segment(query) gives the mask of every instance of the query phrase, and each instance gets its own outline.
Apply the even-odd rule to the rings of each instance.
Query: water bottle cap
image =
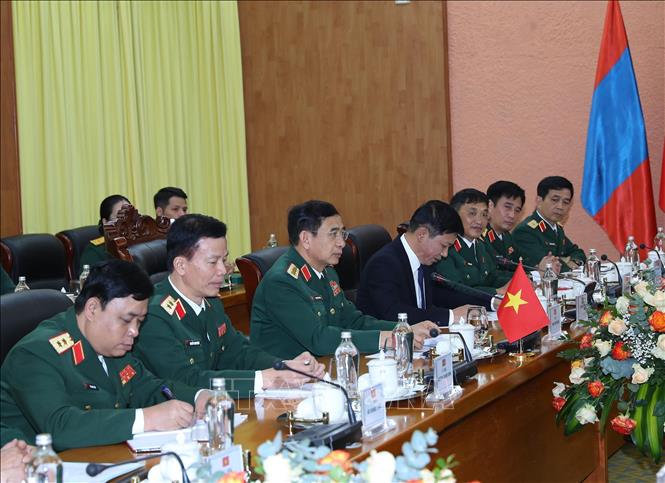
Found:
[[[18,279],[19,282],[24,282],[26,281],[26,277],[24,276],[19,276]]]
[[[90,269],[90,265],[88,264],[84,264],[83,267],[84,270],[88,270]]]
[[[224,390],[225,388],[225,378],[220,378],[216,377],[210,379],[210,385],[211,389],[216,390]]]
[[[628,238],[629,241],[634,241],[634,236],[630,235]]]
[[[351,332],[349,331],[342,331],[341,334],[341,338],[344,339],[351,338]]]
[[[398,321],[407,320],[408,316],[407,313],[398,313],[398,318],[397,316]]]
[[[596,249],[594,248],[590,248],[589,251],[590,254],[594,254],[596,253]]]
[[[42,433],[44,434],[37,434],[36,437],[36,445],[38,446],[51,445],[52,443],[52,438],[51,434],[47,433]]]
[[[662,232],[663,232],[663,227],[658,227],[657,230],[659,233]]]
[[[552,268],[552,264],[551,263],[547,263],[546,265],[546,269],[550,269]]]

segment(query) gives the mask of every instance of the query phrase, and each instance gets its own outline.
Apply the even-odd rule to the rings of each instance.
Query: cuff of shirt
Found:
[[[448,325],[455,323],[454,314],[453,310],[451,309],[449,309],[449,320]]]
[[[262,372],[260,371],[255,371],[254,392],[255,394],[263,392],[263,381]]]
[[[132,426],[132,434],[135,435],[135,434],[144,432],[144,419],[143,410],[141,409],[136,409],[135,414],[135,420]]]

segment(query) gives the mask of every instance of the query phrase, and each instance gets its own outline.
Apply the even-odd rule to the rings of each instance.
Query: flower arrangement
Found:
[[[426,469],[431,461],[431,455],[437,452],[435,445],[439,436],[430,428],[425,434],[417,430],[413,432],[411,441],[402,444],[402,455],[396,457],[387,451],[380,452],[372,451],[367,459],[359,463],[351,462],[349,453],[342,450],[331,451],[328,447],[310,447],[308,441],[296,442],[282,442],[281,432],[271,441],[266,442],[259,446],[255,473],[263,477],[265,482],[279,483],[295,481],[304,482],[337,482],[352,483],[356,482],[387,483],[394,481],[455,483],[455,477],[451,470],[456,464],[452,455],[446,459],[440,458],[436,460],[436,467],[432,470]],[[224,475],[218,482],[240,482],[241,473]]]
[[[556,420],[558,424],[563,422],[565,435],[569,435],[579,430],[586,424],[600,422],[603,432],[614,404],[621,413],[610,421],[611,429],[623,435],[629,435],[641,452],[658,462],[662,455],[665,426],[665,291],[655,288],[647,282],[641,281],[634,286],[632,296],[620,296],[614,305],[607,303],[599,310],[590,310],[587,331],[582,337],[578,348],[562,351],[561,356],[571,361],[570,386],[557,382],[553,391],[553,407],[557,413]]]

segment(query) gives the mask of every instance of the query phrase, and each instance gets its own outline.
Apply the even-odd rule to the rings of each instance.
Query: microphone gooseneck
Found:
[[[496,255],[495,258],[496,262],[501,266],[508,267],[516,267],[520,264],[500,255]],[[523,262],[522,267],[530,271],[539,271],[538,267],[527,265],[526,266]]]
[[[617,282],[621,284],[622,278],[622,277],[619,269],[616,263],[612,260],[605,254],[602,254],[600,258],[601,258],[601,261],[607,262],[611,263],[615,270],[617,275]]]
[[[86,466],[86,472],[89,476],[94,477],[108,469],[131,463],[134,463],[162,457],[167,455],[175,457],[181,468],[183,479],[183,483],[190,483],[188,476],[183,463],[180,457],[177,453],[169,451],[161,453],[148,455],[112,464],[90,463]]]
[[[441,274],[437,272],[432,272],[430,276],[432,280],[436,283],[440,284],[449,288],[455,291],[464,293],[485,299],[489,298],[494,297],[501,300],[504,296],[497,294],[492,295],[486,292],[465,285],[448,279]]]

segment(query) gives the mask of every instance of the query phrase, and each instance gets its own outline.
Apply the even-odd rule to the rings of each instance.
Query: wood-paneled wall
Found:
[[[0,236],[4,237],[21,233],[22,229],[21,213],[18,138],[18,131],[16,109],[16,97],[11,5],[11,1],[1,1],[0,6]]]
[[[239,1],[239,11],[243,68],[252,246],[256,249],[264,246],[270,233],[276,233],[281,244],[287,243],[286,216],[289,206],[311,198],[330,200],[338,208],[347,226],[368,223],[382,223],[392,234],[397,223],[409,218],[415,207],[430,198],[448,199],[451,189],[451,176],[445,3],[436,1],[397,5],[392,1]]]

